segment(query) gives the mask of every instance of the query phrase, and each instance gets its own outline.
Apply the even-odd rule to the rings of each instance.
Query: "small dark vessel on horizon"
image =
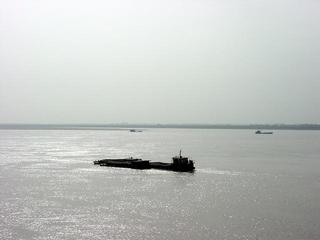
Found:
[[[273,132],[263,132],[260,130],[258,130],[254,133],[257,134],[273,134]]]
[[[94,164],[102,166],[113,167],[129,168],[136,169],[156,169],[172,171],[183,172],[192,172],[195,170],[194,163],[193,161],[188,159],[188,157],[183,157],[181,154],[181,149],[180,152],[179,156],[176,156],[172,158],[172,163],[156,162],[151,162],[148,160],[143,160],[139,158],[135,158],[129,157],[131,158],[115,159],[105,159],[94,161]]]
[[[131,132],[142,132],[142,130],[132,129],[128,130]]]

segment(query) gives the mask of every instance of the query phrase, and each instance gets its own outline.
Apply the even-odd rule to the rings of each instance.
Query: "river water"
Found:
[[[184,129],[145,129],[140,133],[132,133],[126,130],[0,130],[0,239],[168,239],[195,239],[292,240],[320,240],[320,131],[277,131],[272,135],[255,135],[252,130],[206,130]],[[138,170],[102,167],[91,164],[93,160],[116,157],[140,157],[148,160],[169,162],[172,156],[178,154],[180,149],[188,156],[195,161],[196,169],[195,173],[180,173],[155,170]]]

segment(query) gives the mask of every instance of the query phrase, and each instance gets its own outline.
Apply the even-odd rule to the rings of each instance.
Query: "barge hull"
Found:
[[[155,162],[151,162],[147,160],[135,159],[104,159],[102,160],[94,161],[94,164],[107,167],[129,168],[142,170],[145,169],[154,169],[170,171],[183,172],[193,172],[194,170],[194,166],[192,165],[181,166],[171,163]]]
[[[115,159],[104,159],[96,161],[94,161],[94,164],[97,164],[101,166],[114,167],[126,168],[141,169],[155,169],[171,171],[184,172],[193,172],[195,168],[194,166],[194,162],[193,161],[188,159],[188,157],[183,157],[181,154],[181,149],[180,152],[179,156],[176,156],[172,158],[172,163],[155,162],[151,162],[148,160],[143,160],[138,158],[134,158],[130,157],[131,158]]]

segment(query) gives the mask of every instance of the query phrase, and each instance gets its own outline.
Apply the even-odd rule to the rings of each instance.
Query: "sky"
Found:
[[[115,1],[101,0],[0,0],[0,123],[126,123],[196,123],[219,124],[286,123],[320,123],[320,0],[161,0],[119,0]]]

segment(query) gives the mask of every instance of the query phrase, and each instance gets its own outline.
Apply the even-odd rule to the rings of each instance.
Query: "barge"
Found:
[[[179,155],[172,158],[172,163],[156,162],[152,162],[148,160],[143,160],[139,158],[135,158],[129,157],[131,158],[115,159],[105,159],[94,161],[94,164],[97,165],[109,167],[131,168],[134,169],[155,169],[171,171],[182,172],[192,172],[195,170],[194,163],[193,161],[188,159],[188,157],[183,157],[181,154],[181,150]]]

